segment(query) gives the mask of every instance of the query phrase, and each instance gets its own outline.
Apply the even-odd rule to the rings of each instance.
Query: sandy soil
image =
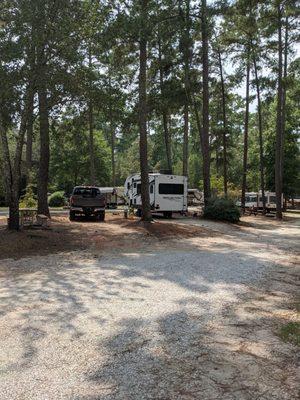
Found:
[[[213,233],[206,228],[194,226],[188,227],[184,225],[178,225],[162,219],[153,224],[144,224],[137,218],[127,220],[123,218],[122,213],[116,214],[107,214],[105,223],[96,221],[92,218],[88,221],[83,218],[71,223],[66,216],[56,216],[52,218],[49,229],[24,229],[19,232],[10,232],[5,229],[5,219],[0,220],[0,259],[11,258],[19,259],[26,256],[50,254],[67,251],[89,249],[94,249],[99,251],[103,251],[107,250],[112,251],[129,246],[138,248],[148,243],[148,238],[156,245],[160,243],[160,239],[170,239],[212,235]]]
[[[65,217],[55,217],[50,230],[26,231],[15,234],[0,231],[0,392],[0,399],[74,399],[79,400],[202,399],[206,400],[219,399],[295,399],[299,395],[297,373],[297,349],[293,344],[283,342],[277,334],[281,325],[298,318],[295,304],[299,287],[299,218],[289,218],[282,223],[258,217],[245,217],[239,226],[189,218],[169,221],[159,220],[156,224],[145,225],[135,220],[126,221],[116,214],[103,223],[78,221],[70,224]]]

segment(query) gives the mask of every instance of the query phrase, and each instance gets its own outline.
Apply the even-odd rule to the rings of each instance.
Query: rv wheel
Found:
[[[75,219],[75,212],[74,211],[70,211],[69,216],[70,221],[74,221]]]
[[[166,218],[171,219],[172,217],[172,211],[167,211],[163,213],[163,216]]]
[[[141,218],[142,216],[142,210],[141,209],[137,209],[136,214],[137,217]]]
[[[105,220],[105,211],[103,211],[99,213],[99,221],[101,221],[101,222]]]

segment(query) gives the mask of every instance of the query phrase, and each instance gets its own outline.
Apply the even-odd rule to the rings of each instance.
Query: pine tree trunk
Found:
[[[244,142],[243,165],[242,188],[241,206],[244,213],[245,211],[245,199],[247,183],[247,174],[248,152],[248,139],[249,117],[249,97],[250,75],[250,59],[249,50],[248,48],[247,61],[246,84],[246,100],[245,111],[244,134]]]
[[[188,177],[188,173],[189,167],[188,163],[189,157],[189,106],[191,102],[190,95],[190,0],[186,0],[186,11],[184,16],[181,6],[181,3],[179,3],[179,12],[182,17],[184,21],[184,29],[183,33],[184,41],[183,51],[184,73],[184,78],[185,98],[186,96],[184,107],[184,125],[183,148],[183,175]]]
[[[255,80],[257,96],[257,104],[258,118],[259,140],[260,165],[260,183],[262,195],[263,203],[263,214],[265,214],[266,210],[265,186],[264,173],[264,160],[263,139],[263,135],[262,116],[261,101],[260,90],[260,86],[258,76],[258,72],[256,60],[256,58],[254,55],[253,60],[254,70],[255,76]]]
[[[147,91],[146,87],[147,73],[147,36],[148,4],[148,0],[140,0],[141,11],[140,16],[140,30],[139,55],[139,120],[140,142],[140,158],[141,180],[142,217],[142,220],[147,221],[152,220],[149,195],[149,176],[148,161],[147,138]]]
[[[50,146],[49,137],[49,115],[47,93],[47,70],[46,47],[47,38],[46,35],[46,18],[45,9],[42,4],[38,4],[38,17],[40,21],[37,27],[36,63],[37,64],[36,72],[38,76],[37,88],[38,98],[39,128],[40,138],[40,150],[39,167],[37,183],[38,207],[38,213],[50,216],[48,204],[48,189],[49,169],[50,151],[49,144]]]
[[[116,174],[115,157],[115,130],[113,126],[111,128],[111,153],[112,171],[112,186],[115,187],[116,185]]]
[[[187,101],[186,102],[184,106],[184,127],[183,146],[183,176],[188,176],[188,151],[189,131],[189,109]]]
[[[218,47],[218,56],[220,75],[221,82],[222,102],[222,106],[223,128],[222,138],[223,150],[223,175],[224,189],[224,193],[225,197],[227,197],[228,191],[228,175],[227,170],[228,172],[227,163],[227,136],[226,138],[227,132],[227,124],[226,103],[225,86],[223,72],[223,68],[220,49]]]
[[[284,142],[285,131],[286,117],[286,94],[287,86],[286,88],[287,83],[286,81],[287,77],[288,47],[288,43],[289,25],[288,16],[286,16],[285,21],[285,32],[284,49],[284,53],[283,74],[283,81],[282,88],[283,94],[282,99],[282,126],[283,144]],[[284,145],[282,150],[283,151],[284,149]]]
[[[12,230],[19,230],[19,195],[21,171],[21,162],[24,140],[30,107],[30,100],[32,93],[34,84],[31,80],[25,93],[24,108],[22,113],[14,159],[13,161],[11,160],[8,140],[7,136],[7,132],[0,117],[0,135],[2,152],[3,164],[2,166],[6,192],[6,196],[9,207],[9,221],[8,228]]]
[[[89,148],[90,168],[90,185],[94,185],[96,184],[95,171],[95,165],[94,144],[94,125],[93,108],[93,104],[91,99],[89,102],[88,111],[89,131]]]
[[[210,156],[209,133],[209,81],[208,83],[209,76],[208,53],[208,34],[207,11],[206,0],[202,0],[201,9],[202,31],[202,51],[203,77],[203,106],[202,110],[203,114],[203,119],[202,142],[201,144],[203,160],[203,167],[204,199],[205,207],[208,203],[209,199],[211,195],[210,186]]]
[[[26,176],[27,184],[29,183],[31,170],[32,168],[32,156],[33,136],[33,130],[34,116],[33,112],[34,106],[34,92],[32,92],[29,107],[28,119],[26,133]]]
[[[19,177],[14,174],[13,168],[11,162],[8,142],[7,137],[7,133],[0,120],[1,147],[2,149],[2,164],[4,180],[5,181],[6,197],[9,207],[9,216],[8,229],[13,230],[19,230],[19,200],[18,191]]]
[[[46,88],[44,82],[45,77],[41,76],[40,77],[39,87],[38,91],[39,113],[40,135],[40,158],[39,162],[38,185],[37,189],[38,201],[38,214],[42,214],[50,216],[48,204],[48,190],[49,170],[50,150],[49,127],[48,105],[47,98]]]
[[[95,166],[95,161],[94,140],[94,123],[93,106],[93,102],[91,97],[91,93],[89,93],[88,115],[89,131],[89,149],[90,171],[90,185],[96,185]],[[92,70],[92,60],[91,49],[89,48],[88,55],[89,61],[89,65],[90,73]],[[90,92],[91,90],[91,82],[90,84]]]
[[[160,88],[160,89],[162,100],[162,118],[163,122],[164,138],[166,153],[167,168],[172,174],[172,162],[171,145],[171,141],[169,129],[168,124],[168,112],[166,107],[164,103],[165,102],[164,93],[164,77],[162,61],[161,46],[160,38],[159,37],[158,46],[159,70]]]
[[[111,79],[110,72],[110,70],[109,73],[109,111],[110,127],[111,147],[111,155],[112,175],[112,186],[115,187],[116,185],[116,174],[115,155],[115,147],[116,135],[115,128],[113,120],[112,103]]]
[[[284,43],[283,66],[283,71],[282,94],[282,145],[281,149],[282,171],[282,181],[283,181],[284,159],[285,138],[286,120],[286,102],[287,80],[287,73],[288,51],[288,43],[289,25],[288,16],[286,16],[285,19],[285,32]],[[286,202],[284,206],[284,211],[286,211]],[[282,183],[282,191],[284,191],[283,182]],[[285,192],[285,196],[289,195]]]
[[[276,203],[276,216],[278,219],[282,219],[282,195],[283,173],[283,119],[282,112],[283,100],[282,77],[282,14],[281,5],[280,1],[277,7],[278,41],[278,78],[277,101],[277,109],[276,132],[276,138],[275,161],[275,181]]]
[[[19,193],[14,190],[13,190],[10,197],[9,202],[9,216],[8,229],[11,230],[19,230],[20,228],[19,215]]]

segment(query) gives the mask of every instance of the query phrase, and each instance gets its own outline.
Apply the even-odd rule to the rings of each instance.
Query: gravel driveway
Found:
[[[161,243],[153,249],[145,243],[143,248],[125,248],[121,251],[101,254],[91,251],[79,251],[12,260],[0,260],[0,268],[3,272],[0,281],[0,399],[45,400],[72,399],[77,400],[208,399],[252,399],[295,399],[297,395],[297,353],[294,345],[283,343],[276,335],[277,326],[284,321],[293,319],[295,315],[289,300],[295,292],[298,273],[294,251],[297,245],[295,236],[300,226],[290,223],[283,228],[265,229],[260,226],[237,228],[228,225],[206,222],[206,229],[211,229],[217,234],[206,238],[191,238]]]

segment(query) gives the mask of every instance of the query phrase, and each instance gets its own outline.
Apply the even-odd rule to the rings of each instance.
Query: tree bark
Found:
[[[94,145],[94,124],[93,109],[93,105],[92,100],[89,100],[88,111],[89,131],[89,148],[90,168],[90,185],[94,185],[96,184],[95,171],[95,166]]]
[[[9,211],[8,230],[19,230],[19,187],[20,177],[18,173],[19,168],[15,172],[12,165],[10,155],[6,129],[5,129],[0,120],[1,145],[2,149],[3,161],[3,173],[5,181],[6,194],[6,198],[9,206]]]
[[[287,77],[287,73],[288,53],[288,43],[289,25],[288,16],[286,16],[285,21],[285,29],[284,50],[284,54],[283,59],[284,57],[283,68],[283,81],[282,88],[283,94],[282,99],[283,97],[282,104],[282,124],[283,144],[284,142],[285,131],[286,117],[286,99],[287,81],[286,83]],[[284,150],[284,145],[283,148]]]
[[[90,84],[90,91],[89,95],[88,112],[89,134],[89,147],[90,169],[90,183],[91,185],[95,185],[96,183],[95,168],[95,161],[94,140],[94,121],[93,108],[93,104],[91,92],[91,81]],[[92,59],[91,50],[89,47],[88,59],[89,57],[89,67],[90,73],[92,70]]]
[[[164,138],[166,154],[167,167],[170,172],[172,173],[172,161],[171,146],[171,142],[170,133],[168,125],[168,112],[164,102],[165,102],[164,93],[164,75],[162,62],[161,41],[159,37],[158,44],[158,48],[159,70],[159,76],[160,88],[162,103],[162,118],[163,122]]]
[[[109,75],[109,89],[110,93],[109,102],[109,111],[110,127],[111,147],[111,154],[112,174],[112,186],[115,187],[116,185],[116,174],[115,155],[115,143],[116,137],[115,126],[113,122],[112,102],[111,83],[111,78]]]
[[[263,214],[265,214],[266,210],[265,186],[264,173],[264,157],[263,140],[263,136],[262,113],[261,102],[260,89],[260,85],[258,75],[258,71],[257,66],[256,57],[255,54],[253,58],[253,62],[255,77],[255,81],[257,96],[257,103],[258,119],[259,141],[260,164],[260,183],[262,195],[263,205]]]
[[[284,163],[284,156],[285,140],[286,118],[286,98],[287,84],[288,50],[288,43],[289,27],[289,23],[288,16],[286,16],[285,19],[285,29],[284,40],[283,63],[283,71],[282,94],[282,145],[281,149],[282,169],[282,191],[284,191],[283,183]],[[286,202],[284,206],[284,211],[286,211]],[[289,195],[285,192],[285,196]]]
[[[49,170],[50,150],[49,127],[49,120],[48,109],[47,94],[43,76],[41,76],[40,79],[38,91],[39,113],[40,135],[40,158],[39,162],[38,185],[37,189],[38,201],[38,214],[42,214],[50,216],[49,208],[48,203],[48,190]]]
[[[223,174],[224,190],[224,194],[227,199],[228,189],[228,181],[227,154],[227,123],[226,104],[225,83],[224,84],[223,68],[221,54],[219,47],[217,50],[218,54],[219,67],[220,73],[221,84],[222,102],[222,107],[223,129],[222,135],[223,153]]]
[[[184,110],[184,125],[183,148],[183,175],[188,177],[188,173],[189,165],[188,167],[189,151],[188,147],[189,143],[189,106],[191,102],[190,95],[190,0],[186,0],[186,11],[184,16],[181,6],[181,1],[179,4],[179,12],[182,17],[184,21],[184,25],[183,34],[184,42],[182,47],[183,49],[184,76],[185,99]]]
[[[36,67],[37,65],[36,72],[38,76],[37,86],[38,100],[39,128],[40,140],[40,150],[39,167],[37,183],[38,207],[38,213],[50,216],[48,204],[48,190],[49,168],[50,152],[49,143],[50,145],[49,136],[49,114],[47,94],[47,83],[48,79],[47,74],[47,59],[46,52],[47,32],[46,28],[47,24],[45,9],[42,4],[38,3],[38,13],[39,23],[36,29]]]
[[[210,186],[210,156],[209,133],[209,81],[208,83],[209,75],[208,52],[208,34],[207,11],[206,0],[202,0],[201,7],[202,36],[202,55],[203,73],[202,77],[203,83],[203,106],[202,110],[203,114],[202,121],[203,125],[202,136],[202,142],[201,144],[203,160],[203,167],[204,199],[205,207],[208,203],[209,199],[211,195]]]
[[[189,107],[187,102],[186,100],[184,107],[184,127],[183,146],[183,176],[188,176],[188,151],[189,131]]]
[[[30,104],[29,105],[29,111],[27,127],[26,132],[26,176],[27,184],[29,183],[30,179],[30,175],[32,167],[32,155],[33,139],[33,135],[34,113],[34,93],[33,91],[31,97],[29,100]]]
[[[247,181],[247,173],[248,151],[248,139],[249,117],[249,97],[250,75],[250,58],[249,49],[247,49],[247,65],[246,70],[247,68],[246,77],[246,99],[245,110],[244,133],[244,142],[243,165],[242,188],[241,206],[244,213],[245,210],[245,200]]]
[[[278,77],[277,100],[277,108],[276,131],[276,138],[275,161],[275,181],[276,203],[276,215],[277,219],[282,219],[282,196],[283,174],[283,117],[282,113],[283,101],[282,73],[282,17],[281,2],[279,2],[277,8],[277,17],[278,49]]]
[[[140,29],[139,52],[139,120],[140,142],[140,159],[141,181],[142,216],[142,220],[147,221],[151,221],[152,219],[150,207],[149,188],[149,175],[148,160],[147,137],[147,87],[146,83],[147,77],[147,46],[148,12],[148,0],[140,0],[140,5],[141,9],[140,14]]]
[[[111,153],[112,171],[112,184],[114,188],[116,185],[116,174],[115,157],[115,131],[114,126],[111,126]]]
[[[15,153],[13,162],[11,159],[6,129],[3,124],[0,117],[0,135],[3,159],[3,173],[5,182],[6,196],[9,207],[9,218],[8,229],[13,230],[19,230],[19,195],[21,171],[21,165],[22,153],[24,145],[24,140],[30,107],[30,100],[35,82],[31,81],[30,82],[25,92],[24,104],[18,136]]]

